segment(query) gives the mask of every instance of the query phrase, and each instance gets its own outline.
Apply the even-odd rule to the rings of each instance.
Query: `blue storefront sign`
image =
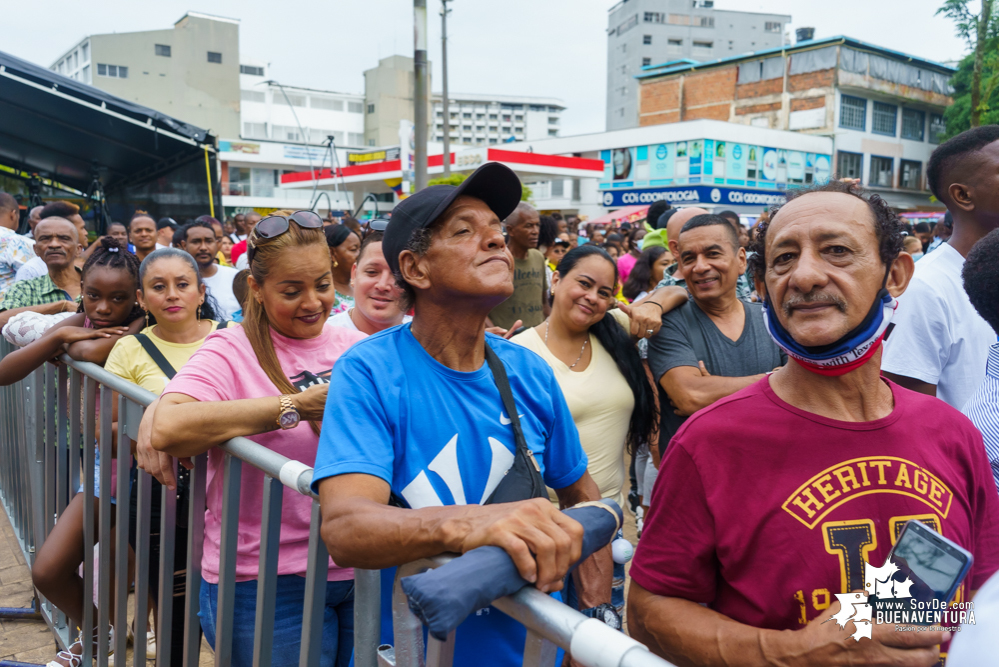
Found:
[[[606,207],[615,207],[650,204],[656,201],[663,200],[675,205],[696,204],[710,204],[765,207],[784,203],[786,197],[780,192],[722,187],[714,187],[710,185],[691,185],[685,186],[630,190],[601,191],[601,203]]]

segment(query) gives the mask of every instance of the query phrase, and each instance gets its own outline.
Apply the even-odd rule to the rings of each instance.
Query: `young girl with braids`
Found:
[[[4,357],[0,363],[0,383],[9,384],[24,378],[46,361],[65,352],[77,360],[103,364],[115,343],[125,335],[137,332],[143,324],[142,310],[136,303],[139,269],[139,261],[112,237],[104,237],[83,266],[80,311],[51,328],[38,340]],[[46,539],[32,568],[33,583],[44,596],[66,614],[75,627],[83,626],[84,584],[77,571],[84,558],[84,494],[77,492]],[[67,651],[61,651],[49,667],[79,667],[82,661],[83,645],[80,638]],[[99,453],[95,458],[95,495],[99,496]],[[108,546],[113,558],[114,532],[112,527],[112,543]],[[98,520],[98,504],[94,503],[95,525]],[[108,492],[113,494],[114,482]]]
[[[207,640],[215,648],[220,558],[223,453],[215,446],[242,435],[286,457],[311,465],[315,458],[330,374],[337,359],[355,342],[364,338],[363,333],[325,325],[335,300],[331,262],[321,218],[311,211],[299,211],[288,216],[276,215],[260,220],[248,239],[249,293],[242,326],[214,332],[164,389],[154,410],[147,410],[139,435],[138,454],[141,466],[157,476],[166,466],[147,463],[143,432],[149,429],[151,448],[175,457],[192,457],[208,451],[208,479],[199,617]],[[284,488],[278,567],[277,598],[274,610],[273,666],[297,665],[301,638],[312,499]],[[331,563],[328,569],[321,666],[347,667],[353,648],[353,571]],[[252,664],[260,540],[238,540],[231,664]],[[239,535],[261,535],[263,472],[244,464],[239,505]]]

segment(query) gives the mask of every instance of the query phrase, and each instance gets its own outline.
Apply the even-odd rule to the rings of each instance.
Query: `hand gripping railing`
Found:
[[[84,638],[98,628],[97,665],[107,667],[109,647],[119,656],[125,656],[127,632],[115,632],[115,646],[108,647],[109,627],[127,627],[128,574],[127,569],[130,452],[129,441],[136,439],[143,412],[156,396],[94,364],[74,361],[63,354],[59,367],[47,363],[22,381],[0,389],[0,497],[29,567],[82,482],[84,497]],[[242,464],[247,463],[263,472],[261,533],[253,657],[253,667],[268,667],[271,663],[282,506],[285,486],[312,499],[309,546],[299,666],[319,665],[329,556],[320,535],[321,519],[317,497],[311,491],[312,467],[293,461],[243,437],[223,443],[221,534],[215,665],[232,665],[234,596]],[[204,527],[207,454],[196,457],[191,476],[185,567],[174,563],[173,543],[183,535],[177,532],[176,493],[161,489],[160,545],[158,606],[157,665],[198,666],[200,653],[199,595]],[[553,665],[556,646],[571,651],[575,660],[589,667],[669,667],[634,641],[528,587],[493,604],[528,628],[523,665]],[[401,577],[444,564],[449,555],[399,566],[393,596],[395,646],[380,647],[380,571],[355,570],[355,661],[358,667],[445,667],[452,664],[454,634],[444,643],[431,638],[424,654],[422,626],[409,609],[398,581]],[[137,512],[134,609],[147,608],[146,585],[150,556],[152,477],[141,470],[137,476]],[[67,617],[43,597],[29,609],[0,610],[0,616],[42,616],[63,648],[73,640]],[[182,655],[172,655],[174,573],[185,571]],[[111,535],[111,464],[113,457],[117,462],[115,549],[118,555],[112,572],[110,551]],[[144,612],[135,614],[135,663],[142,664],[147,630]],[[112,392],[118,392],[118,456],[112,456]],[[95,440],[100,453],[100,498],[94,499]],[[115,582],[115,621],[110,618],[111,580]],[[98,576],[97,618],[93,617],[94,576]],[[91,664],[91,643],[85,642],[84,664]],[[98,563],[94,563],[94,542],[102,543]],[[0,355],[15,348],[0,339]]]

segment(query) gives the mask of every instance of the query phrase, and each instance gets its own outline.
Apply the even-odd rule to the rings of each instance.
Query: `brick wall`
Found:
[[[799,98],[791,99],[791,105],[790,110],[793,111],[808,110],[825,107],[826,103],[826,96],[817,96],[819,97]]]
[[[730,120],[731,104],[726,102],[714,105],[701,106],[693,109],[685,109],[684,114],[684,120],[710,119],[715,120],[726,121]]]
[[[743,115],[775,111],[779,111],[781,108],[781,102],[774,102],[772,103],[738,107],[734,110],[737,115]]]
[[[662,124],[679,122],[680,119],[678,110],[674,110],[660,113],[639,116],[639,126],[648,126]]]
[[[794,92],[817,88],[832,86],[835,81],[835,69],[830,69],[790,76],[788,78],[788,92]]]
[[[652,82],[640,86],[640,104],[639,113],[653,113],[665,110],[675,110],[679,108],[680,79],[679,77],[672,79]]]
[[[735,88],[737,77],[737,66],[718,68],[703,72],[695,72],[685,77],[683,103],[685,110],[706,105],[718,104],[724,102],[728,103],[735,99]],[[683,119],[689,119],[686,111]],[[728,119],[728,113],[724,118]]]
[[[736,95],[737,99],[743,99],[783,93],[783,77],[775,79],[755,82],[747,84],[737,85],[736,90]]]

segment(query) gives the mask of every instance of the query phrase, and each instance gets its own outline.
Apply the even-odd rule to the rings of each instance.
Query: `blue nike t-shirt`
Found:
[[[513,462],[516,448],[512,426],[487,363],[474,373],[451,370],[433,359],[412,335],[409,323],[376,334],[355,344],[334,366],[313,476],[313,490],[325,478],[348,473],[365,473],[381,478],[413,508],[480,503],[487,499]],[[488,333],[487,342],[505,366],[526,442],[535,455],[547,486],[557,489],[572,485],[586,472],[587,464],[572,417],[550,367],[532,351]],[[486,655],[490,665],[521,665],[526,634],[524,627],[492,606],[472,614],[457,630],[454,665],[482,665]],[[382,570],[382,641],[392,644],[391,594],[395,568]]]

